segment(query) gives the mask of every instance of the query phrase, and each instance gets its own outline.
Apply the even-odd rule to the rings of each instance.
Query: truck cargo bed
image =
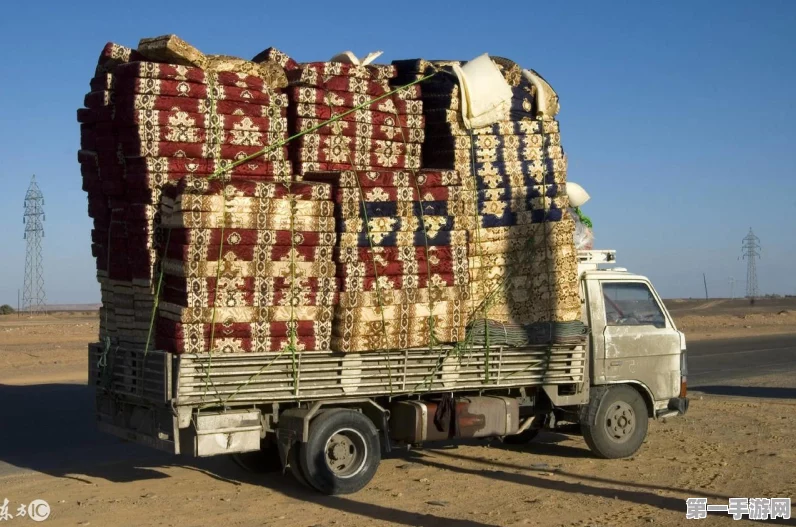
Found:
[[[247,405],[275,402],[296,402],[349,397],[378,397],[467,390],[484,390],[542,385],[579,384],[584,380],[586,354],[584,346],[536,346],[521,348],[497,347],[486,349],[458,350],[449,346],[443,347],[360,353],[340,353],[317,351],[275,354],[194,354],[174,355],[160,351],[145,352],[113,347],[106,352],[100,344],[90,345],[90,380],[99,390],[134,400],[177,406],[205,407]],[[99,367],[104,353],[107,366]]]

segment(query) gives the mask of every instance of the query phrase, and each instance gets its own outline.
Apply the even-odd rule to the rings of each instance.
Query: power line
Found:
[[[31,314],[42,313],[46,302],[45,297],[43,273],[42,244],[44,233],[43,223],[45,219],[43,207],[44,201],[43,195],[36,182],[34,174],[25,196],[23,222],[25,226],[24,235],[26,242],[26,253],[24,283],[22,303],[22,310]]]
[[[743,258],[747,260],[747,273],[746,296],[752,304],[755,300],[759,293],[756,270],[756,261],[760,256],[761,247],[759,238],[753,234],[751,227],[749,233],[743,238],[742,243]]]

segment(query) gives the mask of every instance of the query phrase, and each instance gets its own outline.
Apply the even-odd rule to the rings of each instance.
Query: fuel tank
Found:
[[[443,422],[435,419],[440,402],[434,401],[402,401],[393,403],[390,408],[390,434],[393,440],[409,443],[419,443],[425,441],[443,440],[456,437],[465,438],[473,438],[510,435],[517,432],[519,425],[519,405],[515,398],[492,396],[456,397],[454,414],[458,430],[450,431],[450,413]]]

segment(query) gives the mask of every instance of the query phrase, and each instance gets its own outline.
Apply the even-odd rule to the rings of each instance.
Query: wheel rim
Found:
[[[623,443],[629,440],[632,436],[636,428],[636,421],[635,414],[632,407],[627,403],[619,400],[610,407],[606,415],[606,420],[605,424],[607,433],[612,440],[617,443]]]
[[[359,431],[349,428],[344,428],[337,431],[328,438],[324,450],[324,461],[331,472],[337,477],[345,479],[353,477],[363,470],[366,462],[368,452],[366,440]]]

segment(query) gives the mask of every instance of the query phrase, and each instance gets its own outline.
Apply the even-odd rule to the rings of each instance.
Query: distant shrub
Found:
[[[5,305],[0,306],[0,315],[6,315],[15,313],[15,312],[14,308],[9,305],[5,304]]]

